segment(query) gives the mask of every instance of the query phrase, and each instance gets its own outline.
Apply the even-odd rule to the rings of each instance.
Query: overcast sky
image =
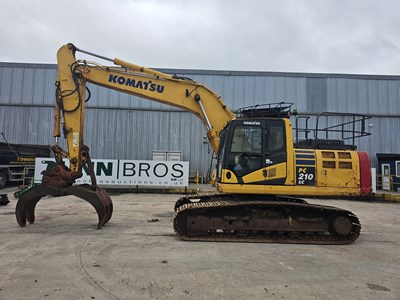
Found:
[[[0,22],[0,62],[56,63],[56,52],[61,45],[71,42],[80,48],[112,58],[117,57],[130,62],[148,67],[196,69],[260,71],[372,74],[400,74],[400,1],[396,0],[189,0],[70,0],[66,1],[50,0],[0,0],[2,12]]]

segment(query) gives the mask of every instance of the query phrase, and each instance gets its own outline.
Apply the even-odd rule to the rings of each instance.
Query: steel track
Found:
[[[269,196],[256,195],[205,194],[201,195],[185,196],[178,200],[175,206],[174,230],[182,240],[197,241],[246,242],[274,243],[315,244],[332,245],[349,244],[355,241],[360,235],[361,226],[358,218],[349,211],[337,207],[310,204],[301,199]],[[282,212],[279,221],[287,224],[280,229],[273,225],[274,220],[267,217],[260,219],[264,227],[251,227],[257,220],[252,219],[251,210],[256,210],[264,212]],[[206,223],[212,224],[215,220],[220,223],[227,224],[226,218],[233,219],[232,223],[236,221],[232,215],[232,211],[236,215],[240,215],[239,221],[242,227],[238,228],[237,225],[229,229],[229,225],[222,225],[223,229],[217,229],[213,225],[206,229],[201,221],[207,219]],[[351,230],[345,234],[338,234],[332,227],[331,223],[338,215],[350,224]],[[309,229],[316,223],[317,230]],[[201,227],[196,228],[197,220]],[[326,228],[321,231],[321,227]],[[197,202],[191,201],[197,199]]]

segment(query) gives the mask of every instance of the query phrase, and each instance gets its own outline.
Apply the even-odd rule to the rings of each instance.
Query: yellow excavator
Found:
[[[369,157],[365,152],[356,151],[353,138],[367,135],[364,123],[366,116],[352,114],[352,145],[346,145],[343,141],[348,130],[341,128],[342,139],[320,138],[317,133],[313,139],[309,137],[310,129],[296,130],[296,139],[290,120],[291,104],[283,103],[246,107],[233,112],[226,106],[220,96],[204,85],[190,79],[166,74],[117,59],[112,59],[80,49],[69,43],[58,50],[58,74],[56,89],[54,133],[55,143],[52,147],[56,161],[55,167],[43,172],[42,183],[24,193],[17,203],[16,216],[18,224],[22,227],[35,222],[35,206],[41,198],[48,195],[55,197],[69,195],[74,195],[91,203],[98,215],[98,229],[111,219],[114,205],[106,191],[97,186],[88,147],[84,143],[84,122],[85,104],[88,96],[86,84],[88,82],[114,90],[177,107],[191,112],[203,122],[207,131],[207,136],[217,158],[212,181],[219,193],[203,195],[183,196],[175,204],[174,230],[179,237],[185,240],[289,243],[322,244],[348,244],[357,239],[361,228],[359,220],[352,212],[334,207],[310,204],[296,197],[360,197],[371,195],[371,175]],[[105,60],[112,61],[115,66],[105,66],[98,63],[75,59],[77,51]],[[91,185],[79,185],[73,183],[82,176],[82,167],[86,164],[90,172]],[[318,129],[318,119],[315,132],[341,131],[333,126]],[[67,141],[67,150],[62,149],[58,143],[62,132]],[[299,131],[306,135],[302,141],[298,136]],[[362,124],[360,131],[354,128],[357,123]],[[64,164],[64,159],[69,160],[69,168]],[[346,114],[333,114],[339,118]],[[310,117],[303,117],[307,123]]]

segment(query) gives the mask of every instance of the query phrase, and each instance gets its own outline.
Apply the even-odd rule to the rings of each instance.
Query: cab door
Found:
[[[264,166],[265,184],[274,185],[280,185],[285,183],[287,175],[287,159],[286,134],[285,124],[283,120],[279,119],[267,119],[263,121],[264,133]]]

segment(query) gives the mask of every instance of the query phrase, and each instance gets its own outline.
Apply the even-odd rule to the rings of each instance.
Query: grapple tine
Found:
[[[90,203],[95,209],[98,215],[98,227],[99,229],[108,222],[111,218],[113,209],[112,208],[112,203],[111,199],[107,193],[103,190],[97,187],[93,191],[92,186],[86,185],[75,185],[77,186],[72,186],[68,188],[68,194],[74,195]]]
[[[31,224],[33,224],[35,221],[35,209],[37,204],[41,199],[43,197],[39,196],[38,196],[29,201],[26,206],[26,214],[25,212],[26,220]]]
[[[97,188],[96,193],[98,197],[104,205],[106,213],[104,220],[103,219],[104,223],[102,225],[106,224],[111,218],[113,211],[113,204],[111,199],[109,195],[103,190],[99,188]]]
[[[41,185],[37,185],[39,186],[33,187],[25,192],[18,201],[16,207],[16,216],[18,224],[22,227],[26,227],[26,220],[32,225],[35,221],[35,209],[37,204],[43,196],[49,195],[51,191],[47,188]]]

